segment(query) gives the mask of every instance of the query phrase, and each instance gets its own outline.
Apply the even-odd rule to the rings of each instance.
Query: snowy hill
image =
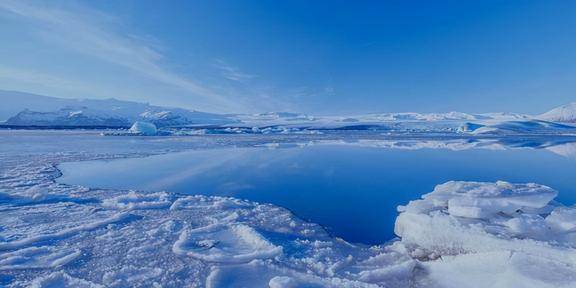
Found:
[[[544,120],[550,121],[563,122],[567,122],[572,123],[576,122],[576,101],[568,104],[558,107],[540,115],[537,118]]]
[[[461,133],[468,133],[474,135],[510,135],[535,134],[576,135],[576,126],[572,126],[553,122],[538,120],[531,120],[519,121],[505,121],[489,124],[465,123],[457,130]]]
[[[369,114],[349,117],[361,121],[452,121],[475,120],[494,120],[496,119],[501,120],[524,119],[530,118],[530,116],[512,113],[493,113],[473,114],[451,111],[453,112],[441,113],[416,113],[412,112],[396,113],[391,113]]]
[[[96,126],[119,127],[128,127],[137,121],[144,121],[153,123],[158,126],[190,125],[195,124],[220,124],[234,122],[229,118],[223,115],[194,111],[178,108],[171,108],[156,106],[145,103],[107,99],[100,100],[92,99],[64,99],[10,91],[0,91],[0,98],[11,104],[2,108],[0,115],[10,115],[4,124],[18,126]]]
[[[395,113],[379,113],[339,116],[313,116],[302,114],[279,112],[275,113],[247,114],[230,115],[239,121],[220,127],[228,129],[224,132],[247,133],[286,133],[308,131],[337,130],[363,130],[397,132],[424,133],[428,132],[451,133],[457,132],[462,125],[468,122],[475,122],[479,125],[498,123],[506,121],[526,121],[534,118],[528,115],[512,113],[494,113],[472,114],[459,112],[437,113],[417,113],[413,112]]]
[[[330,128],[338,127],[342,128],[347,127],[363,125],[375,126],[406,125],[417,123],[427,123],[433,126],[437,126],[441,122],[453,122],[457,125],[466,121],[503,121],[532,119],[533,117],[524,114],[506,113],[497,113],[471,114],[459,112],[435,113],[417,113],[413,112],[391,113],[376,113],[356,115],[340,116],[313,116],[302,114],[279,112],[269,112],[271,113],[251,114],[236,114],[232,116],[245,126],[256,127],[282,126],[291,127]]]

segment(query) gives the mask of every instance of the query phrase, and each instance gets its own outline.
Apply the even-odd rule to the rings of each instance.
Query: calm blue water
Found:
[[[145,158],[69,163],[64,163],[60,167],[64,175],[58,181],[63,183],[84,185],[90,187],[145,190],[166,190],[180,193],[231,196],[266,203],[271,203],[288,208],[301,218],[324,225],[333,234],[349,241],[374,244],[384,242],[394,237],[393,229],[397,206],[431,191],[436,185],[450,180],[532,182],[548,185],[560,192],[559,200],[566,204],[576,203],[576,160],[541,149],[484,150],[478,149],[459,151],[436,149],[405,150],[344,146],[313,146],[304,148],[271,149],[261,148],[236,148],[193,151],[154,156]]]

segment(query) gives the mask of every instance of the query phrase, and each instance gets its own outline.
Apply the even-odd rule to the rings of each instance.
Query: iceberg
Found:
[[[152,136],[157,135],[158,132],[156,127],[153,123],[140,121],[138,121],[133,124],[129,130],[129,132],[135,134],[145,136]]]

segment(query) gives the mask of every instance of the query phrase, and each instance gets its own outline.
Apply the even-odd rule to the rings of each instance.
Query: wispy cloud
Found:
[[[242,72],[239,68],[228,64],[227,62],[221,59],[216,59],[213,66],[219,70],[224,78],[234,81],[243,82],[256,78],[258,76],[250,74]]]
[[[90,8],[76,5],[63,8],[52,5],[40,4],[36,2],[3,0],[0,4],[0,8],[10,12],[33,24],[38,26],[38,30],[45,38],[56,41],[70,49],[132,70],[153,80],[182,90],[199,101],[219,109],[230,110],[243,110],[242,104],[231,96],[223,95],[212,88],[195,79],[181,75],[166,68],[164,54],[150,41],[143,40],[143,37],[137,37],[123,30],[122,22],[112,16]],[[230,79],[246,79],[251,76],[231,69],[226,77]]]

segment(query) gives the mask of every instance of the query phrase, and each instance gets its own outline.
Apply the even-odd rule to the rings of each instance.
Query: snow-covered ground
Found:
[[[54,179],[61,175],[55,166],[61,162],[143,156],[183,150],[235,145],[248,146],[265,144],[261,138],[241,135],[230,136],[174,137],[102,137],[93,132],[39,131],[0,131],[0,272],[0,286],[13,287],[354,287],[576,287],[576,208],[563,206],[553,200],[558,192],[537,184],[450,182],[440,185],[432,192],[400,208],[395,231],[400,238],[378,246],[352,244],[328,235],[321,226],[303,221],[282,207],[229,198],[182,195],[161,191],[149,193],[80,187],[56,183]],[[268,140],[277,143],[309,143],[309,135],[279,136]],[[314,141],[337,141],[325,135],[315,135]],[[355,142],[371,146],[387,142],[376,140]],[[441,145],[432,141],[428,145]]]

